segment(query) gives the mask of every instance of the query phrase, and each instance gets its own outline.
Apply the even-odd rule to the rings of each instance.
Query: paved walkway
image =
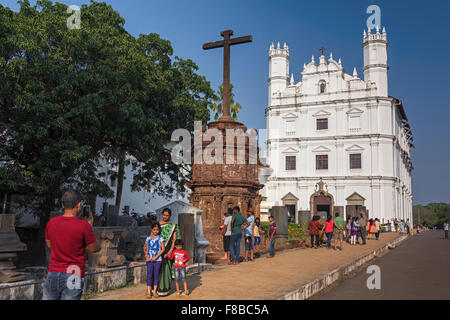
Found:
[[[199,275],[188,276],[188,285],[191,295],[184,298],[179,298],[174,294],[156,300],[175,299],[189,299],[202,300],[215,299],[219,300],[232,299],[242,300],[253,299],[259,300],[270,299],[277,299],[324,274],[372,250],[382,246],[398,237],[396,233],[381,234],[380,241],[369,240],[366,246],[351,246],[345,242],[343,251],[324,248],[316,249],[292,249],[279,252],[273,259],[260,258],[253,262],[246,262],[236,266],[223,265],[214,267],[212,271],[205,272]],[[146,300],[146,285],[138,285],[137,287],[125,288],[107,292],[93,298],[105,300]]]
[[[444,240],[444,231],[429,231],[422,235],[417,235],[401,244],[395,249],[380,258],[372,263],[380,267],[381,281],[381,290],[371,290],[367,289],[366,283],[369,276],[364,269],[355,276],[323,295],[320,299],[351,299],[409,299],[450,299],[450,240]]]

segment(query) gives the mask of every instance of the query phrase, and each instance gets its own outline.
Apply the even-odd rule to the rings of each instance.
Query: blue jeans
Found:
[[[365,227],[360,227],[360,230],[362,242],[364,244],[366,244],[366,227],[364,226]]]
[[[174,267],[174,273],[175,279],[173,280],[177,281],[186,280],[186,268],[184,267]]]
[[[74,275],[67,273],[53,272],[49,272],[46,279],[43,290],[43,300],[80,300],[82,296],[84,284],[84,278]],[[68,278],[72,276],[72,278]]]
[[[232,234],[230,239],[231,243],[230,246],[231,262],[239,262],[240,252],[240,244],[242,236],[242,233],[238,233],[240,234]]]
[[[331,240],[333,236],[333,232],[328,232],[330,233],[326,233],[327,239],[327,247],[330,247],[331,245]]]
[[[270,243],[269,254],[272,258],[273,257],[275,253],[275,238],[271,238],[273,239],[270,239]]]

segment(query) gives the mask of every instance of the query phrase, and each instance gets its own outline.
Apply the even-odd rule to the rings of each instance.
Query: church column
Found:
[[[344,107],[343,105],[337,105],[336,108],[336,135],[344,135],[344,126],[345,122],[344,113],[343,111]]]

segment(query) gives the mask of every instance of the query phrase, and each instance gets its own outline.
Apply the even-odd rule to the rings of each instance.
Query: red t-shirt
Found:
[[[174,259],[175,257],[174,266],[177,267],[182,267],[180,268],[186,267],[186,264],[184,264],[190,260],[188,253],[184,250],[178,251],[179,250],[174,250],[171,255],[170,260]]]
[[[91,226],[87,221],[74,217],[57,216],[51,219],[47,225],[45,235],[46,240],[50,240],[51,249],[50,262],[47,272],[75,273],[74,272],[73,268],[67,269],[71,266],[75,266],[80,267],[81,277],[85,276],[86,247],[96,241],[96,238]]]
[[[332,220],[328,221],[330,222],[326,221],[325,223],[326,227],[325,228],[325,232],[328,233],[333,232],[334,230],[334,221]]]

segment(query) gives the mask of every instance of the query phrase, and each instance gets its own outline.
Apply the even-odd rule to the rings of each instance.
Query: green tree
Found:
[[[221,115],[223,111],[222,109],[223,89],[223,85],[220,85],[217,94],[220,99],[217,99],[215,104],[212,105],[211,109],[214,113],[215,111],[214,120],[216,120],[217,121]],[[230,86],[230,109],[231,117],[232,117],[236,120],[237,120],[237,116],[240,111],[242,107],[239,103],[234,101],[233,85],[231,83]]]
[[[68,30],[67,25],[67,5],[40,0],[32,7],[28,0],[22,0],[18,13],[0,5],[0,186],[12,191],[25,190],[29,200],[33,200],[40,220],[41,240],[43,245],[43,231],[49,219],[50,211],[60,206],[58,199],[66,186],[77,186],[91,201],[97,196],[112,197],[112,191],[102,180],[98,170],[102,159],[117,161],[127,156],[133,168],[132,191],[147,190],[166,196],[176,191],[184,192],[187,179],[184,168],[172,163],[170,151],[166,147],[174,129],[183,128],[193,131],[194,120],[209,121],[209,110],[218,98],[204,77],[197,74],[198,66],[192,61],[174,57],[170,42],[162,39],[156,34],[140,35],[137,39],[124,30],[125,20],[107,4],[94,2],[81,7],[81,29]]]

